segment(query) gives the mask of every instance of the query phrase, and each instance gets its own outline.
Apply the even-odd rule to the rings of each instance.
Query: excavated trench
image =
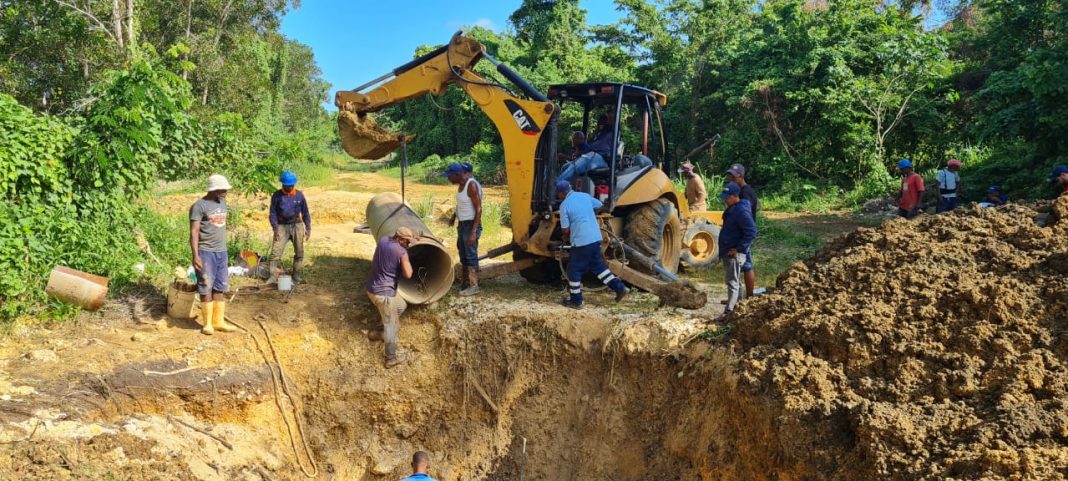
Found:
[[[566,318],[550,313],[492,318],[479,315],[486,309],[469,306],[469,312],[439,316],[423,312],[401,333],[413,338],[412,362],[399,370],[384,371],[347,346],[365,341],[357,329],[323,342],[306,333],[257,338],[263,350],[258,362],[253,341],[235,366],[209,369],[165,359],[125,365],[101,376],[74,375],[52,386],[56,394],[66,389],[65,405],[53,408],[84,413],[74,419],[53,419],[50,427],[72,422],[93,435],[56,438],[58,428],[20,445],[29,462],[16,455],[0,459],[0,471],[53,480],[54,465],[87,467],[116,479],[309,479],[300,470],[319,473],[314,479],[398,479],[407,474],[411,452],[422,449],[432,454],[432,473],[438,480],[683,479],[722,480],[800,478],[812,470],[790,456],[782,436],[792,429],[774,425],[775,412],[736,387],[728,349],[699,343],[665,352],[655,325],[632,321],[625,330],[619,320]],[[271,348],[276,349],[301,418],[299,425],[285,396],[271,361]],[[317,466],[311,464],[300,439],[305,438]]]

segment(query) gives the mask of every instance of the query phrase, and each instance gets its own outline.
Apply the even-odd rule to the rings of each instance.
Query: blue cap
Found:
[[[471,163],[467,162],[462,162],[461,165],[463,169],[464,172],[469,173],[473,173],[473,166]]]
[[[733,182],[728,182],[724,187],[719,197],[721,201],[722,200],[726,200],[729,196],[734,195],[736,196],[740,194],[740,186]]]
[[[555,191],[558,193],[565,193],[571,191],[571,185],[569,181],[563,180],[558,180],[555,185]]]
[[[464,168],[461,164],[457,163],[451,163],[442,174],[442,176],[447,177],[454,174],[461,174],[464,172]]]
[[[280,176],[280,181],[283,186],[295,186],[297,183],[297,176],[293,172],[289,171],[284,171]]]
[[[1068,166],[1062,165],[1058,165],[1054,167],[1054,168],[1050,176],[1050,182],[1056,182],[1059,176],[1065,173],[1068,173]]]
[[[897,165],[899,169],[913,168],[912,167],[912,162],[908,159],[901,159],[898,163]]]
[[[998,185],[990,185],[987,190],[987,193],[993,193],[1001,191]]]

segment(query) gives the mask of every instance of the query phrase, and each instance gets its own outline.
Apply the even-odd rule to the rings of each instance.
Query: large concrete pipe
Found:
[[[377,240],[384,236],[393,236],[399,226],[407,227],[422,238],[410,245],[408,251],[413,270],[413,278],[398,280],[398,294],[410,304],[422,304],[436,301],[448,292],[454,280],[452,259],[443,245],[426,226],[417,214],[404,204],[400,195],[388,192],[376,195],[367,206],[366,215],[367,222],[373,236]]]

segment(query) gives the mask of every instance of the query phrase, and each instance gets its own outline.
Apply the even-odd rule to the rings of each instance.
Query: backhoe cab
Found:
[[[678,194],[666,172],[671,170],[664,134],[661,109],[667,98],[659,92],[623,83],[566,84],[550,86],[548,97],[532,87],[515,72],[486,53],[482,45],[458,32],[447,44],[353,90],[336,92],[335,103],[339,109],[339,132],[344,150],[355,158],[381,158],[413,137],[389,132],[374,123],[370,114],[383,108],[427,94],[440,95],[452,84],[463,90],[492,121],[501,136],[514,242],[490,251],[490,257],[512,252],[515,261],[483,270],[481,277],[518,271],[531,281],[559,281],[558,266],[568,253],[561,249],[554,186],[564,159],[568,157],[571,131],[560,132],[559,124],[581,129],[591,140],[609,143],[603,158],[608,168],[595,169],[571,179],[575,188],[603,199],[607,207],[602,215],[602,230],[608,233],[604,247],[610,269],[624,281],[655,292],[666,284],[654,276],[675,280],[680,258],[696,268],[711,265],[715,260],[719,213],[690,213],[684,197]],[[488,59],[513,87],[502,85],[479,76],[472,68],[480,59]],[[691,291],[681,293],[693,299],[672,302],[682,307],[704,305],[704,296]],[[591,121],[603,118],[598,129],[591,131]]]

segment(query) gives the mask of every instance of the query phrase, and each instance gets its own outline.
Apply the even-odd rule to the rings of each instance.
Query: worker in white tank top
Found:
[[[457,229],[457,249],[459,254],[461,266],[461,288],[460,295],[469,296],[481,292],[478,283],[478,243],[482,230],[481,224],[482,210],[482,187],[473,177],[473,170],[469,164],[460,164],[454,163],[449,165],[443,175],[447,177],[451,184],[458,186],[455,212],[449,225],[458,220]]]

